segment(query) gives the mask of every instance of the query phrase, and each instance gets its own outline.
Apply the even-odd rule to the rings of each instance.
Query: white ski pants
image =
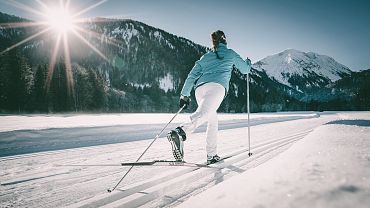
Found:
[[[218,125],[217,110],[221,104],[224,98],[225,94],[225,88],[221,85],[217,83],[207,83],[195,89],[195,95],[198,106],[197,110],[190,116],[190,122],[185,123],[182,125],[183,129],[186,133],[192,133],[198,127],[207,121],[206,142],[206,147],[207,155],[212,156],[217,155],[217,145]]]

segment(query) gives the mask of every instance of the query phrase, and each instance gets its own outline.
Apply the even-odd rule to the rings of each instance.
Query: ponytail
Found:
[[[213,46],[213,50],[215,53],[218,59],[223,59],[223,57],[220,57],[217,50],[218,50],[219,43],[222,43],[226,45],[227,44],[226,41],[226,37],[223,31],[219,30],[216,31],[211,34],[211,37]]]

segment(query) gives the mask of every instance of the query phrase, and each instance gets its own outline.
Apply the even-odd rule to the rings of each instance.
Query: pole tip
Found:
[[[110,193],[113,191],[109,189],[106,191]]]
[[[253,153],[249,152],[248,154],[250,158],[251,157]]]

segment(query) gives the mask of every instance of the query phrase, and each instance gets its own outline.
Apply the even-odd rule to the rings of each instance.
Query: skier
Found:
[[[189,96],[193,86],[195,89],[195,95],[198,106],[197,110],[190,116],[190,121],[183,124],[168,133],[167,137],[171,144],[174,157],[178,161],[183,161],[184,154],[183,147],[183,142],[186,140],[187,134],[192,132],[203,123],[208,122],[207,126],[206,137],[207,164],[212,164],[222,160],[217,154],[217,141],[218,127],[217,110],[227,93],[232,71],[235,68],[243,74],[249,73],[251,68],[251,62],[249,58],[244,61],[235,51],[227,48],[226,36],[223,31],[217,30],[211,34],[213,49],[205,54],[197,61],[188,75],[181,92],[179,103],[180,108],[186,109],[190,102]]]

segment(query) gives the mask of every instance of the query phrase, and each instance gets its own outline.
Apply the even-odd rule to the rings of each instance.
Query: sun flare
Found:
[[[63,8],[53,8],[55,9],[50,9],[47,13],[47,24],[55,31],[59,33],[65,33],[73,29],[75,25],[74,26],[75,21],[71,15],[69,13],[67,9]]]
[[[41,8],[33,8],[26,4],[16,0],[14,0],[7,3],[15,7],[39,16],[43,19],[43,21],[33,22],[0,23],[0,28],[21,28],[39,26],[43,27],[41,30],[10,46],[4,50],[0,51],[0,55],[4,54],[11,50],[44,34],[56,34],[55,42],[54,46],[51,50],[50,63],[49,65],[45,89],[49,89],[55,66],[59,57],[63,57],[65,63],[65,67],[68,85],[68,93],[71,93],[74,97],[73,85],[74,87],[73,80],[72,66],[70,54],[70,45],[69,41],[71,35],[78,38],[82,42],[85,44],[95,52],[103,59],[109,62],[109,60],[102,52],[80,33],[87,34],[94,34],[93,38],[99,38],[99,35],[88,29],[81,27],[87,21],[92,22],[92,20],[81,18],[81,15],[109,0],[99,0],[83,9],[72,12],[70,12],[71,0],[59,0],[59,4],[50,4],[50,1],[42,0],[34,0]],[[63,53],[59,54],[61,48],[63,49]]]

